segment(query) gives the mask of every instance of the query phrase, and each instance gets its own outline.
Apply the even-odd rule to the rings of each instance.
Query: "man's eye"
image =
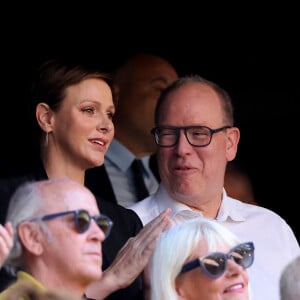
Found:
[[[161,135],[164,136],[172,136],[176,135],[176,132],[171,131],[167,131],[165,132],[161,132]]]

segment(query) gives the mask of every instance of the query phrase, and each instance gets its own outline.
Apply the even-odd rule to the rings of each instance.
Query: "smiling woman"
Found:
[[[199,299],[211,300],[214,299],[233,299],[246,300],[250,299],[249,282],[249,277],[246,269],[250,267],[254,260],[254,244],[250,242],[241,243],[237,237],[224,227],[215,221],[206,219],[201,217],[188,220],[174,226],[162,234],[153,255],[150,268],[150,272],[151,300],[161,299],[159,300],[180,299],[186,300]],[[176,252],[171,250],[176,248]]]

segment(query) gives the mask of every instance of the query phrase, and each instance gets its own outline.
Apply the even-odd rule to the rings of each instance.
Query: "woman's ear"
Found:
[[[177,299],[180,300],[184,300],[188,299],[186,297],[186,288],[182,280],[179,279],[181,278],[177,278],[175,281],[175,288],[177,295]]]
[[[180,300],[186,300],[187,298],[185,296],[185,291],[180,288],[178,288],[177,290],[176,288],[177,295],[177,299]]]
[[[50,132],[52,128],[52,117],[53,115],[52,110],[49,106],[48,104],[41,102],[42,103],[38,103],[36,107],[36,118],[39,125],[44,132]]]
[[[37,223],[27,222],[22,222],[18,227],[18,234],[23,246],[29,252],[35,255],[40,255],[43,251],[43,243],[42,243],[44,236],[38,224]]]

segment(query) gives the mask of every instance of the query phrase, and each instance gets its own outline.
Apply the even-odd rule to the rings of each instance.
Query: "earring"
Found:
[[[44,142],[45,147],[48,147],[48,132],[46,132],[45,139],[45,144]]]

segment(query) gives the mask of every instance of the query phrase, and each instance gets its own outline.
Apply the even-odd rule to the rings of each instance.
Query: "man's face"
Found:
[[[88,283],[101,278],[102,272],[102,248],[101,244],[105,238],[103,231],[97,225],[93,219],[87,231],[80,233],[76,230],[73,213],[56,218],[46,221],[50,234],[50,238],[46,234],[43,243],[43,252],[40,258],[49,265],[49,276],[60,274],[60,280],[67,282],[71,280],[74,282]],[[88,211],[91,216],[99,215],[99,211],[93,195],[86,189],[78,187],[66,188],[60,203],[50,203],[46,214],[57,213],[57,212],[81,209]]]
[[[156,57],[148,56],[143,59],[142,58],[131,67],[131,72],[127,72],[127,78],[119,83],[119,89],[117,113],[120,117],[119,122],[123,122],[119,126],[127,127],[131,134],[133,136],[141,142],[142,141],[147,144],[148,149],[153,149],[153,153],[155,150],[155,144],[152,136],[150,132],[154,125],[154,112],[157,101],[162,91],[179,77],[178,76],[174,68],[164,60]],[[116,137],[118,134],[118,130],[116,130]]]
[[[180,137],[177,145],[170,147],[158,147],[158,162],[161,179],[168,191],[175,200],[186,203],[187,205],[196,207],[200,204],[219,197],[222,191],[225,169],[227,161],[233,159],[236,153],[238,138],[232,137],[232,132],[238,129],[231,128],[214,134],[210,144],[204,147],[197,147],[190,145],[185,136],[183,130],[180,131]],[[161,107],[158,125],[184,126],[201,125],[214,129],[229,125],[225,124],[219,98],[215,92],[209,87],[201,83],[187,83],[171,93]]]

